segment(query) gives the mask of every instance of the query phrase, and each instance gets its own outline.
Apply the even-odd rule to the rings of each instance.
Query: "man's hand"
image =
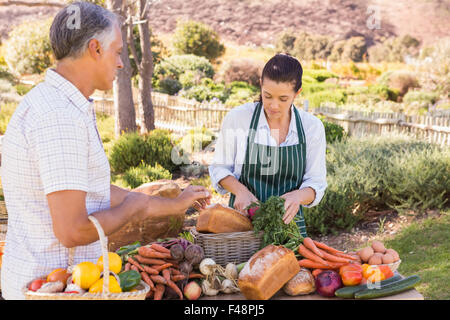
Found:
[[[177,207],[179,207],[181,211],[185,212],[189,207],[193,206],[196,210],[200,210],[205,208],[206,206],[210,204],[211,194],[209,190],[202,186],[196,186],[190,185],[186,188],[185,188],[175,200],[177,203]]]

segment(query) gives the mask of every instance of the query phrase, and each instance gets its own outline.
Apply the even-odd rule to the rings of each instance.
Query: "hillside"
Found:
[[[450,0],[399,0],[395,1],[385,0],[362,0],[358,1],[342,0],[210,0],[163,0],[153,6],[150,16],[152,27],[156,33],[170,33],[175,29],[177,19],[191,19],[204,22],[214,28],[225,40],[239,44],[246,44],[265,45],[273,43],[278,33],[288,28],[319,34],[327,34],[339,37],[346,38],[352,35],[362,35],[371,43],[388,36],[409,34],[419,39],[425,44],[431,43],[442,37],[450,36]],[[56,8],[32,8],[12,6],[8,7],[0,7],[0,37],[5,38],[12,25],[37,17],[52,16],[56,12]],[[367,20],[374,16],[373,10],[368,12],[368,8],[375,8],[379,14],[380,19],[380,28],[371,30],[367,25]]]

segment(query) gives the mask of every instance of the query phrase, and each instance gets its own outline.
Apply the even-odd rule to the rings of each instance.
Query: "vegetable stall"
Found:
[[[266,202],[254,203],[248,207],[249,217],[244,216],[234,209],[217,204],[211,205],[200,212],[196,225],[192,230],[181,233],[177,237],[161,239],[145,244],[135,242],[121,247],[115,252],[108,252],[110,273],[109,292],[133,292],[142,281],[149,288],[145,295],[145,299],[157,300],[184,299],[192,300],[203,299],[237,300],[302,299],[424,299],[413,287],[421,281],[418,275],[403,277],[396,271],[401,261],[397,252],[391,248],[386,248],[380,241],[373,241],[371,245],[356,252],[345,252],[308,237],[302,237],[294,220],[287,224],[282,221],[284,210],[284,199],[272,195]],[[96,263],[81,263],[73,268],[71,273],[63,269],[54,271],[45,278],[37,279],[29,284],[28,290],[35,292],[52,290],[56,292],[79,293],[87,292],[97,293],[102,291],[102,256]]]

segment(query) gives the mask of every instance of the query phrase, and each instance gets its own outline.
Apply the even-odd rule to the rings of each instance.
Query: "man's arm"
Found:
[[[122,203],[131,190],[121,188],[112,184],[111,183],[110,194],[110,198],[111,208],[115,207]]]

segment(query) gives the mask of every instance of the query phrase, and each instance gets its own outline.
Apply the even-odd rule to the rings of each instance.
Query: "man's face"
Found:
[[[123,68],[123,64],[121,58],[121,54],[123,46],[123,41],[121,31],[119,27],[115,25],[114,32],[114,39],[108,48],[102,50],[102,54],[98,62],[98,67],[97,72],[98,77],[97,82],[96,89],[106,91],[112,89],[114,81],[116,77],[118,69]]]

